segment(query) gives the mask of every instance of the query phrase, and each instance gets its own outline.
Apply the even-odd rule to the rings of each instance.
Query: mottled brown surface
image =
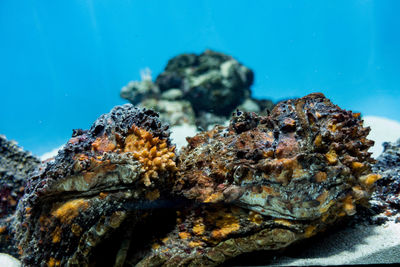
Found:
[[[169,142],[167,127],[161,124],[153,111],[134,108],[131,104],[115,108],[111,112],[100,117],[88,131],[76,130],[71,138],[54,160],[41,167],[28,181],[24,197],[19,204],[14,227],[23,264],[27,266],[49,266],[114,264],[119,267],[126,257],[123,240],[135,226],[136,223],[146,217],[151,209],[141,209],[142,206],[162,197],[172,186],[172,175],[176,170],[174,148]],[[108,242],[108,248],[99,249],[104,242]],[[120,238],[112,239],[115,235]]]
[[[28,152],[19,147],[15,141],[8,140],[5,136],[0,135],[0,252],[8,253],[16,257],[17,253],[10,230],[10,224],[19,200],[23,195],[27,178],[30,174],[40,163],[39,159],[32,155]]]
[[[367,151],[373,142],[366,139],[369,129],[363,127],[358,114],[343,110],[333,104],[321,94],[312,94],[302,98],[283,102],[277,105],[269,116],[262,117],[252,113],[237,112],[228,127],[218,127],[188,139],[189,145],[181,153],[178,166],[179,172],[175,187],[175,193],[194,200],[199,205],[179,212],[175,229],[154,246],[150,254],[140,262],[140,266],[164,264],[170,266],[183,265],[217,265],[228,259],[247,252],[262,250],[273,250],[285,247],[296,241],[313,236],[341,218],[355,213],[357,204],[366,203],[372,190],[372,185],[380,176],[371,173],[371,165],[373,161]]]
[[[281,249],[297,241],[314,235],[346,216],[355,214],[357,205],[367,203],[374,183],[380,176],[371,172],[372,160],[367,150],[374,143],[366,139],[369,129],[363,127],[359,115],[335,106],[321,94],[312,94],[302,98],[279,103],[268,116],[236,111],[228,127],[219,126],[188,139],[189,144],[176,159],[166,126],[161,125],[154,112],[135,108],[129,105],[114,108],[110,113],[100,117],[88,131],[77,130],[59,155],[30,178],[25,195],[19,205],[15,220],[15,231],[24,265],[56,266],[61,265],[155,266],[218,265],[241,254],[255,251]]]

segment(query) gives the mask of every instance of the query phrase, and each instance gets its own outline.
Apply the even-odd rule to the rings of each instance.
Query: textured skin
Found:
[[[0,251],[16,256],[17,252],[11,238],[10,231],[10,223],[12,220],[12,216],[17,206],[18,201],[23,195],[27,176],[39,165],[40,161],[35,157],[18,146],[15,142],[7,140],[4,136],[0,136]]]
[[[76,130],[67,144],[54,160],[41,167],[29,180],[24,196],[18,206],[14,226],[24,266],[105,265],[112,266],[185,266],[218,265],[229,259],[244,253],[260,250],[277,250],[322,231],[345,216],[355,214],[357,204],[367,204],[375,181],[380,177],[370,171],[372,160],[367,150],[374,143],[366,139],[370,128],[364,128],[358,114],[343,110],[333,104],[321,94],[312,94],[302,98],[279,103],[268,117],[236,111],[228,127],[219,126],[188,139],[189,144],[176,159],[167,128],[161,124],[153,111],[138,109],[130,105],[115,108],[109,113],[99,118],[88,131]]]
[[[168,127],[161,124],[156,113],[150,110],[137,109],[130,104],[116,107],[109,113],[101,116],[88,131],[75,130],[72,137],[54,160],[41,167],[28,181],[24,197],[19,203],[14,226],[22,261],[25,266],[56,266],[75,265],[84,266],[104,263],[122,266],[126,256],[123,239],[134,228],[136,223],[147,216],[148,210],[140,208],[161,197],[172,187],[172,175],[176,170],[174,148],[170,143]],[[109,247],[100,249],[105,241]],[[120,236],[115,243],[111,237]]]
[[[384,143],[384,152],[378,157],[377,162],[373,167],[374,172],[378,173],[383,177],[377,183],[376,190],[371,198],[375,201],[372,202],[374,208],[376,208],[388,218],[396,218],[397,221],[400,221],[400,217],[398,215],[400,211],[400,140],[393,143]]]
[[[333,104],[321,94],[312,94],[302,98],[279,103],[269,116],[262,117],[252,113],[237,112],[228,127],[221,126],[188,139],[189,145],[180,154],[178,167],[180,172],[174,189],[177,194],[193,200],[199,205],[179,212],[175,229],[157,243],[146,257],[139,262],[139,266],[165,265],[169,266],[186,265],[217,265],[228,259],[243,253],[259,250],[272,250],[285,247],[298,240],[309,237],[323,230],[344,216],[355,214],[357,204],[366,203],[371,193],[373,184],[380,176],[371,173],[371,165],[373,161],[367,151],[373,142],[366,139],[370,128],[363,128],[358,114],[343,110]]]

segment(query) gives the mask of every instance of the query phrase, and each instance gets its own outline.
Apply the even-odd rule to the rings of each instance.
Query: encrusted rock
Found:
[[[278,103],[269,116],[259,116],[254,113],[237,112],[228,127],[219,126],[188,139],[189,144],[181,153],[178,166],[179,170],[174,190],[176,194],[194,200],[197,205],[178,211],[176,226],[169,234],[160,237],[147,256],[139,262],[139,266],[165,265],[169,266],[188,265],[217,265],[240,254],[258,250],[276,250],[287,246],[296,241],[313,236],[344,217],[354,215],[358,204],[366,204],[373,189],[373,184],[380,176],[371,172],[372,159],[367,151],[373,142],[366,138],[370,128],[364,128],[358,114],[343,110],[333,104],[321,94],[312,94],[302,98]]]
[[[381,176],[370,171],[374,161],[368,151],[373,142],[367,139],[369,128],[363,128],[359,114],[340,109],[321,94],[316,93],[297,99],[281,102],[266,116],[237,111],[227,127],[219,126],[188,139],[189,144],[176,159],[167,128],[160,122],[155,112],[127,105],[116,107],[109,113],[100,117],[89,130],[75,130],[72,137],[54,160],[41,167],[29,178],[25,193],[18,206],[13,226],[24,266],[94,266],[98,265],[131,266],[191,266],[218,265],[241,254],[259,250],[277,250],[314,235],[345,217],[355,214],[357,205],[367,204],[375,183]],[[191,62],[192,56],[185,61]]]
[[[400,210],[400,139],[396,142],[392,143],[387,142],[383,143],[384,149],[383,153],[377,158],[377,163],[373,167],[374,172],[378,173],[383,177],[376,184],[376,190],[372,197],[372,206],[380,212],[385,217],[400,220],[399,214]]]
[[[131,82],[121,90],[121,97],[127,99],[133,104],[147,107],[151,106],[160,113],[160,119],[172,126],[186,124],[196,124],[199,128],[206,129],[217,124],[223,124],[228,121],[230,114],[238,108],[245,111],[266,112],[272,110],[273,104],[270,100],[258,100],[251,98],[250,87],[253,83],[254,73],[231,56],[209,50],[201,54],[182,54],[170,59],[164,71],[152,82],[149,70],[142,72],[142,81]],[[176,113],[173,120],[171,118],[171,112]]]
[[[158,86],[153,83],[150,70],[146,69],[141,72],[141,76],[142,80],[140,81],[131,81],[125,86],[121,89],[120,96],[125,99],[128,99],[131,103],[135,105],[146,99],[151,98],[157,98],[160,93]]]
[[[169,61],[164,71],[156,78],[156,83],[162,92],[172,88],[178,88],[182,90],[185,98],[189,100],[194,108],[195,112],[205,111],[212,112],[218,115],[223,115],[228,116],[232,110],[242,103],[245,98],[250,95],[250,87],[253,82],[253,72],[249,69],[241,64],[230,56],[215,52],[207,49],[205,52],[199,55],[191,54],[183,54],[173,58]]]
[[[15,142],[7,140],[5,137],[0,135],[0,252],[6,252],[13,255],[16,255],[16,250],[9,232],[9,224],[12,218],[11,218],[17,206],[18,201],[23,195],[27,178],[32,171],[39,165],[40,161],[30,153],[17,146]]]
[[[115,107],[111,112],[100,117],[89,130],[74,130],[72,137],[56,157],[54,161],[49,162],[29,178],[24,196],[18,206],[14,226],[22,261],[25,266],[59,266],[74,265],[83,266],[99,264],[122,266],[126,257],[126,250],[136,223],[149,215],[150,207],[154,206],[153,202],[164,197],[170,192],[173,182],[173,175],[176,170],[174,147],[170,144],[168,127],[160,123],[157,114],[150,110],[136,108],[128,104]]]

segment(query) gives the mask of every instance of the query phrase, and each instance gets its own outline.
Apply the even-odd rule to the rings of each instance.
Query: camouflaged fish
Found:
[[[244,253],[260,250],[276,250],[287,246],[296,241],[310,237],[323,230],[344,216],[356,214],[356,204],[366,204],[374,183],[380,176],[371,172],[371,164],[373,160],[367,149],[374,143],[367,139],[369,128],[364,128],[359,114],[343,110],[333,104],[321,94],[315,93],[302,98],[278,103],[269,116],[258,116],[253,113],[236,112],[228,127],[219,126],[188,139],[189,145],[180,153],[178,166],[179,170],[174,192],[198,203],[196,206],[178,211],[175,228],[168,234],[155,241],[151,250],[138,264],[138,266],[178,266],[218,265],[229,259]]]
[[[142,208],[147,203],[159,198],[173,186],[173,175],[176,170],[174,148],[169,139],[168,127],[161,124],[156,113],[150,110],[139,109],[129,105],[115,107],[111,112],[100,117],[89,130],[75,130],[72,137],[53,161],[43,166],[29,179],[24,196],[19,204],[16,216],[15,230],[23,265],[28,266],[83,266],[100,264],[122,266],[126,255],[125,247],[129,245],[129,240],[124,241],[135,226],[136,222],[147,216],[148,208]],[[104,239],[109,243],[102,247]],[[118,237],[114,242],[112,237]]]
[[[259,116],[254,113],[236,112],[228,127],[219,126],[188,139],[188,145],[177,158],[166,127],[161,124],[154,112],[127,105],[115,108],[108,114],[101,116],[88,131],[76,130],[65,147],[52,162],[48,163],[29,179],[25,194],[18,206],[14,228],[24,266],[63,266],[179,266],[218,265],[241,254],[259,250],[274,250],[286,247],[294,242],[314,235],[345,216],[355,214],[357,205],[367,203],[378,175],[371,172],[372,157],[367,151],[373,142],[367,139],[369,128],[364,128],[359,114],[340,109],[321,94],[312,94],[302,98],[279,103],[268,116]]]

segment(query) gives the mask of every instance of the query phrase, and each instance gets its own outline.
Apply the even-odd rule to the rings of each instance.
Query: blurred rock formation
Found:
[[[199,55],[193,54],[182,54],[170,59],[164,71],[153,82],[149,70],[142,72],[142,81],[132,81],[122,88],[120,95],[135,105],[153,109],[160,113],[161,120],[173,126],[186,124],[195,125],[202,129],[208,129],[217,124],[226,124],[230,116],[236,109],[265,113],[273,108],[274,104],[269,100],[258,100],[251,97],[251,87],[254,77],[253,71],[240,63],[231,56],[209,50]]]

